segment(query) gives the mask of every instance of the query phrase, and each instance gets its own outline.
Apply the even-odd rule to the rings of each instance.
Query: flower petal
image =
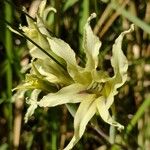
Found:
[[[69,75],[68,72],[67,72],[63,69],[55,62],[54,61],[49,59],[41,60],[40,61],[39,59],[34,62],[34,63],[37,69],[41,74],[41,75],[45,76],[46,79],[50,82],[55,83],[59,83],[65,85],[67,85],[73,82],[73,81]]]
[[[85,69],[77,65],[77,64],[74,51],[71,48],[67,43],[60,39],[56,38],[52,38],[54,37],[50,38],[47,38],[52,51],[58,56],[64,59],[67,64],[67,69],[69,74],[75,82],[77,82],[83,84],[89,84],[91,81],[91,73],[83,70]]]
[[[43,97],[38,103],[39,106],[42,107],[53,107],[55,106],[64,104],[69,103],[78,103],[82,101],[82,100],[87,98],[91,95],[84,93],[81,92],[85,90],[85,87],[83,85],[79,84],[72,84],[72,85],[62,88],[62,89],[55,93],[51,93]]]
[[[112,66],[114,70],[114,75],[111,80],[110,80],[106,83],[103,91],[103,95],[106,97],[107,97],[106,105],[107,109],[111,106],[114,100],[113,96],[114,97],[118,92],[117,89],[123,85],[127,79],[127,75],[128,63],[127,59],[123,52],[121,46],[122,48],[122,41],[125,34],[129,33],[134,30],[134,26],[132,24],[130,28],[130,29],[121,33],[119,37],[116,40],[114,45],[113,46],[111,62]]]
[[[47,0],[42,0],[40,4],[38,9],[38,13],[40,16],[41,18],[44,14],[44,11],[46,6]]]
[[[71,65],[75,67],[77,67],[77,63],[76,61],[75,54],[74,52],[68,44],[62,40],[57,38],[47,38],[47,39],[52,50],[56,55],[62,58],[66,61],[66,63]]]
[[[40,94],[41,90],[38,90],[37,89],[33,90],[33,92],[31,94],[31,96],[27,103],[30,104],[30,105],[25,115],[25,119],[24,117],[25,123],[27,123],[27,122],[30,116],[31,117],[32,116],[34,112],[37,107],[37,103],[38,95]]]
[[[101,44],[101,43],[98,37],[95,35],[94,34],[90,26],[90,23],[91,19],[95,18],[96,16],[96,15],[94,12],[88,19],[86,24],[84,28],[85,31],[84,32],[83,43],[84,41],[83,46],[86,54],[87,60],[86,68],[90,69],[88,70],[92,69],[96,69],[98,65],[98,57],[99,51]]]
[[[17,89],[24,90],[24,89],[29,90],[38,89],[43,91],[46,92],[54,92],[58,91],[57,85],[53,83],[49,82],[46,80],[41,78],[34,74],[26,74],[26,78],[23,84],[18,85],[17,87],[12,90],[19,90]]]
[[[125,128],[123,127],[125,126],[123,126],[114,120],[113,119],[110,115],[108,110],[106,106],[106,102],[104,101],[106,101],[104,97],[100,96],[102,97],[97,98],[96,101],[97,105],[97,109],[102,119],[107,123],[113,126],[119,127],[117,128],[120,129],[120,130]]]
[[[115,76],[114,74],[113,84],[115,85],[115,89],[116,89],[122,86],[126,80],[127,79],[127,75],[128,63],[127,59],[122,50],[122,41],[125,34],[129,33],[134,30],[134,26],[132,24],[130,28],[130,29],[121,33],[120,35],[116,40],[114,45],[113,46],[111,62],[112,66],[114,70],[114,72]]]
[[[63,150],[68,150],[72,149],[75,144],[79,141],[83,134],[86,128],[86,126],[90,120],[94,115],[96,112],[96,104],[95,100],[94,95],[90,95],[92,96],[87,99],[84,99],[81,103],[75,115],[74,124],[74,135],[72,139],[65,149]]]

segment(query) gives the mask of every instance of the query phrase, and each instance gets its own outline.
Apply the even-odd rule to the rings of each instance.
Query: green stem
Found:
[[[110,126],[109,133],[109,142],[112,144],[116,143],[115,142],[116,132],[116,128],[114,126]],[[115,121],[116,116],[116,112],[115,105],[114,103],[111,108],[112,113],[112,117]]]
[[[8,104],[9,116],[8,120],[9,136],[8,134],[9,144],[11,148],[12,142],[12,105],[11,101],[12,93],[12,70],[11,66],[13,59],[13,51],[12,53],[13,47],[12,38],[12,34],[6,26],[5,33],[5,44],[7,57],[8,63],[6,75],[7,89]],[[7,3],[5,3],[5,10],[4,15],[5,13],[5,19],[11,23],[12,23],[13,18],[12,16],[13,12],[12,14],[12,9],[11,5],[10,5]]]
[[[132,130],[138,121],[142,116],[145,112],[145,111],[150,105],[150,98],[146,98],[148,99],[144,100],[143,104],[142,104],[136,113],[133,117],[129,124],[128,125],[126,129],[126,136],[129,135]]]
[[[53,150],[57,150],[57,135],[56,131],[57,133],[56,129],[57,131],[57,126],[55,122],[53,122],[52,126],[53,124],[53,131],[51,135],[51,149]]]
[[[89,2],[90,4],[89,0],[82,0],[82,2],[79,14],[79,33],[81,36],[79,38],[79,46],[80,54],[83,54],[82,40],[83,32],[83,28],[86,23],[87,19],[89,16]]]
[[[55,17],[55,23],[54,21],[55,25],[55,33],[58,37],[60,33],[60,22],[61,18],[60,20],[61,16],[61,1],[59,0],[55,0],[55,7],[57,11],[57,15]]]

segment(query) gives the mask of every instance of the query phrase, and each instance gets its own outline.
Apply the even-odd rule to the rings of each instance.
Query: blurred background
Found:
[[[97,16],[91,23],[92,28],[95,34],[99,37],[102,42],[102,46],[100,52],[100,57],[104,60],[102,64],[103,68],[111,74],[113,73],[110,63],[111,52],[112,46],[117,36],[124,30],[129,28],[132,23],[135,25],[135,31],[127,35],[123,42],[122,48],[129,61],[128,79],[122,88],[119,89],[119,93],[115,98],[115,104],[116,120],[125,126],[125,130],[121,133],[113,129],[113,133],[109,132],[112,131],[109,125],[98,119],[99,127],[95,128],[89,124],[83,137],[74,148],[74,150],[144,150],[150,150],[150,0],[47,0],[48,5],[52,6],[57,9],[57,13],[54,15],[48,18],[48,25],[53,34],[70,44],[75,51],[77,55],[82,51],[82,37],[84,24],[91,13],[96,12]],[[23,95],[16,100],[13,95],[12,89],[16,87],[24,78],[25,74],[24,69],[31,59],[29,54],[29,50],[26,45],[26,39],[13,33],[7,28],[8,22],[15,28],[19,28],[19,25],[27,25],[26,18],[26,14],[22,11],[23,5],[34,19],[40,0],[0,0],[0,150],[14,149],[27,150],[54,150],[63,149],[73,135],[73,119],[67,110],[65,106],[61,106],[48,109],[44,109],[38,108],[27,124],[24,123],[24,116],[28,106]]]

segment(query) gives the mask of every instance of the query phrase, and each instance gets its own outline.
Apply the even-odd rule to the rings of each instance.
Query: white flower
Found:
[[[100,61],[98,56],[100,51],[101,43],[98,38],[93,32],[90,26],[90,22],[92,18],[96,17],[96,14],[94,13],[89,17],[86,24],[84,28],[83,45],[86,56],[86,62],[85,67],[79,66],[77,62],[76,57],[74,52],[69,45],[62,40],[51,36],[44,25],[44,21],[46,21],[41,18],[46,18],[43,14],[47,15],[45,11],[49,11],[51,9],[44,9],[47,1],[42,1],[39,11],[40,17],[37,14],[37,22],[30,21],[27,27],[22,27],[25,34],[33,36],[33,40],[42,47],[46,51],[57,59],[61,63],[66,67],[66,71],[62,68],[56,62],[50,58],[34,45],[29,43],[30,52],[32,57],[37,59],[33,61],[30,77],[36,77],[37,81],[37,85],[32,87],[32,78],[29,83],[29,79],[21,86],[24,88],[29,88],[29,84],[33,89],[40,89],[38,90],[34,90],[31,97],[31,101],[30,106],[27,112],[26,121],[33,113],[37,106],[42,107],[53,107],[58,105],[74,103],[80,103],[74,117],[74,136],[70,142],[64,150],[68,150],[72,149],[75,144],[79,141],[83,134],[86,128],[86,126],[93,116],[98,112],[102,119],[107,123],[114,126],[118,127],[119,129],[123,129],[123,126],[117,122],[111,117],[109,113],[109,109],[114,101],[114,97],[118,92],[116,90],[124,84],[127,78],[127,74],[128,64],[127,60],[121,48],[122,42],[124,35],[132,31],[133,29],[133,25],[129,30],[122,32],[113,45],[111,62],[114,72],[113,78],[109,76],[105,71],[101,70],[97,70],[98,65]],[[49,93],[44,96],[41,100],[37,101],[37,96],[42,89]],[[35,98],[35,101],[32,99]]]

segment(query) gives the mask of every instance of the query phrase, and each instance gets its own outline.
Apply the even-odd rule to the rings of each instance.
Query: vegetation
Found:
[[[150,47],[149,43],[150,37],[150,15],[149,11],[150,5],[150,0],[137,1],[133,0],[79,0],[68,0],[64,1],[56,0],[47,0],[47,8],[41,7],[41,12],[38,12],[38,7],[41,1],[39,0],[32,1],[10,0],[3,0],[0,4],[0,66],[1,70],[0,77],[0,149],[40,149],[51,150],[64,149],[68,144],[75,133],[78,137],[73,145],[77,142],[73,149],[86,150],[104,150],[108,149],[115,150],[125,149],[126,150],[135,149],[148,150],[150,146],[150,93],[149,89],[150,85]],[[80,125],[74,127],[73,122],[78,117],[73,117],[80,105],[58,105],[65,104],[71,99],[78,96],[71,92],[85,93],[93,96],[93,93],[102,98],[101,95],[106,96],[109,90],[105,94],[104,90],[112,88],[119,84],[113,93],[114,101],[109,112],[114,120],[109,121],[107,114],[109,110],[98,106],[93,108],[100,110],[93,113],[94,117],[88,118],[89,123],[86,125],[85,120],[82,122],[83,117],[89,115],[89,112],[81,114],[86,106],[86,102],[80,111],[76,116],[81,117],[77,122],[83,123],[86,128]],[[109,77],[104,73],[100,73],[102,77],[91,78],[100,83],[101,78],[105,81],[95,87],[95,83],[85,88],[78,85],[72,87],[72,91],[67,91],[68,100],[65,96],[59,99],[54,97],[53,93],[61,91],[65,87],[74,83],[83,83],[87,86],[91,79],[90,74],[94,68],[96,73],[103,69],[108,73]],[[48,73],[47,69],[51,68],[56,73],[59,80],[56,84],[51,78],[50,82],[40,71],[40,66],[45,67],[43,62],[46,63],[45,73]],[[135,28],[133,32],[128,33],[124,38],[122,43],[117,41],[117,37],[124,31],[129,30],[131,24],[134,24]],[[59,38],[68,43],[74,51],[69,51],[63,55],[56,52],[60,48],[60,51],[68,48],[66,44],[56,40]],[[70,65],[71,60],[73,53],[75,53],[78,64],[74,66]],[[97,57],[92,55],[95,47],[100,48],[99,39],[102,44],[99,52],[95,51]],[[82,99],[93,102],[93,98],[83,97],[80,94],[77,100]],[[122,46],[122,50],[117,47],[112,52],[112,46],[116,40],[116,44]],[[28,28],[37,26],[37,32],[28,32]],[[43,96],[49,93],[51,93],[47,100],[41,102]],[[38,94],[38,105],[34,105],[32,100],[35,99]],[[74,70],[78,70],[75,79],[71,75]],[[47,63],[45,55],[51,57],[52,61]],[[89,45],[94,49],[91,53],[87,50]],[[94,12],[98,15],[95,19],[90,15]],[[115,128],[115,126],[122,128],[122,124],[125,128],[120,131]],[[116,79],[113,82],[108,80],[116,75]],[[85,67],[87,70],[82,71],[77,67]],[[53,52],[47,48],[47,42],[50,45]],[[48,13],[50,5],[54,9],[50,8],[53,12]],[[124,61],[127,57],[128,63],[128,71],[127,65]],[[48,99],[52,99],[53,105],[49,103]],[[85,31],[88,35],[90,40],[85,36]],[[89,27],[87,20],[91,22]],[[43,30],[43,24],[44,22],[44,27],[47,31]],[[37,106],[44,106],[44,108],[37,107]],[[37,11],[40,18],[37,17]],[[90,62],[88,65],[84,62]],[[71,70],[67,69],[68,65]],[[54,13],[56,9],[58,13]],[[62,47],[58,47],[60,43]],[[23,10],[22,6],[26,7]],[[40,22],[41,17],[43,22]],[[118,95],[115,91],[118,90]],[[57,105],[56,107],[50,107]]]

